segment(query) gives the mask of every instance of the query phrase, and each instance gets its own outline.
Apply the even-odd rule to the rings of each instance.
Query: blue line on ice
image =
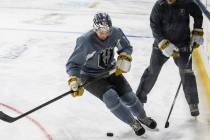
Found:
[[[52,30],[48,30],[34,29],[30,29],[16,28],[0,28],[0,30],[5,30],[20,31],[28,31],[37,32],[41,32],[56,33],[71,34],[83,34],[83,32],[78,32],[66,31]],[[126,35],[127,37],[134,38],[154,38],[150,36],[137,35]]]

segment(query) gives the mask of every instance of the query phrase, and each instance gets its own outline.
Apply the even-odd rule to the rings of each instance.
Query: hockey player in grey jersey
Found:
[[[67,71],[70,77],[68,83],[72,91],[74,91],[73,96],[81,96],[85,90],[80,85],[86,81],[90,81],[84,88],[99,99],[105,103],[107,108],[118,118],[127,124],[131,126],[137,135],[141,135],[145,133],[145,129],[142,127],[141,123],[152,129],[154,129],[157,125],[155,121],[149,117],[147,117],[145,112],[141,103],[135,95],[132,90],[129,84],[122,74],[128,72],[130,69],[132,58],[131,59],[132,47],[128,40],[120,28],[113,27],[110,17],[107,13],[98,13],[94,15],[93,23],[93,29],[78,38],[76,42],[76,46],[74,51],[70,57],[66,65]],[[102,74],[109,71],[115,69],[116,69],[115,73],[106,77],[104,77],[96,81],[93,80],[97,78]],[[119,55],[116,62],[114,58],[114,49],[117,48],[117,52]]]

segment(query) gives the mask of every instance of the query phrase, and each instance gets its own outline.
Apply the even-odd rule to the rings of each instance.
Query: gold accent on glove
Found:
[[[174,50],[171,56],[174,58],[176,58],[180,57],[180,53],[175,51]]]
[[[117,61],[124,60],[131,62],[132,61],[132,57],[130,55],[126,54],[121,54],[117,57]],[[121,69],[117,67],[116,68],[115,75],[118,76],[122,74],[123,73],[127,73]]]
[[[130,55],[124,54],[120,54],[117,59],[118,60],[126,60],[130,62],[132,61],[132,57]]]
[[[74,76],[70,76],[69,80],[68,81],[68,85],[70,86],[73,81],[78,81],[78,77]]]
[[[164,39],[160,47],[159,46],[160,50],[163,50],[168,47],[169,43],[170,43],[169,40],[165,39]]]
[[[199,47],[199,46],[203,44],[203,37],[204,33],[202,28],[196,28],[192,30],[191,45],[192,48],[194,49]],[[197,41],[192,38],[197,38],[195,37],[200,37],[199,41],[200,40],[199,42],[195,42]]]
[[[116,68],[115,75],[118,76],[122,74],[122,73],[126,73],[120,69]]]
[[[193,49],[199,48],[200,45],[198,43],[194,42],[193,47],[192,45]]]
[[[72,82],[76,82],[77,85],[78,83],[78,89],[75,91],[74,92],[71,88],[72,92],[71,94],[73,97],[82,96],[84,92],[84,88],[80,86],[80,81],[78,77],[74,76],[70,76],[69,80],[68,81],[68,85],[71,86]]]
[[[166,39],[164,39],[161,43],[159,47],[161,51],[165,50],[168,46],[169,48],[170,41]],[[176,58],[180,57],[180,53],[174,50],[172,54],[170,55],[174,58]]]
[[[192,33],[192,35],[201,36],[205,35],[204,34],[204,32],[202,31],[193,30]]]
[[[83,87],[79,87],[78,90],[79,91],[74,91],[71,95],[74,97],[82,96],[84,92],[84,88]]]

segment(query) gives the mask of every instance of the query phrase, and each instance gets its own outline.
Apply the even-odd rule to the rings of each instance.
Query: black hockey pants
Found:
[[[94,82],[92,82],[95,78],[95,77],[88,76],[86,75],[82,75],[82,78],[81,78],[83,82],[86,81],[91,81],[86,85],[83,87],[92,94],[96,96],[97,97],[102,100],[103,96],[106,92],[107,91],[112,88],[112,89],[116,90],[120,97],[127,93],[132,92],[132,88],[130,86],[128,82],[124,77],[123,75],[115,76],[117,75],[113,74],[105,78],[103,78]]]
[[[147,101],[147,94],[150,92],[154,85],[156,81],[161,69],[163,65],[168,59],[168,58],[163,55],[161,51],[157,48],[153,47],[152,54],[151,53],[150,63],[149,67],[147,67],[143,74],[143,75],[141,78],[139,86],[136,93],[138,97],[142,103],[146,103]],[[195,76],[193,71],[192,70],[192,58],[188,66],[187,65],[188,59],[191,53],[181,52],[179,58],[174,58],[174,61],[177,66],[178,66],[182,84],[186,99],[189,105],[190,104],[198,104],[199,102],[198,96],[197,87]]]

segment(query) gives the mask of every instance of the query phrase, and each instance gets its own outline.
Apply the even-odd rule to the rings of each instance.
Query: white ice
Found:
[[[133,65],[130,73],[125,75],[133,87],[135,92],[144,69],[148,66],[153,41],[152,34],[149,25],[149,15],[156,0],[0,0],[0,6],[0,88],[0,110],[14,117],[19,115],[17,111],[25,112],[69,90],[66,83],[68,76],[65,71],[65,65],[68,58],[74,49],[75,41],[78,36],[92,28],[92,20],[93,16],[96,11],[107,11],[111,16],[114,25],[122,28],[125,33],[129,36],[133,35],[138,37],[128,37],[134,48],[133,59]],[[209,104],[199,78],[197,79],[200,99],[200,111],[201,115],[195,120],[190,115],[189,109],[182,90],[181,90],[170,119],[170,127],[167,129],[164,128],[165,121],[180,80],[177,67],[171,59],[164,66],[156,84],[149,96],[148,102],[145,106],[148,115],[157,120],[159,131],[152,131],[148,129],[143,137],[137,137],[131,129],[125,124],[114,117],[108,110],[102,102],[87,92],[82,97],[76,98],[71,97],[70,95],[22,119],[10,124],[0,121],[0,139],[3,140],[96,140],[135,140],[139,139],[158,140],[207,140],[210,136],[210,121]],[[114,132],[114,137],[110,138],[106,136],[106,132]]]

